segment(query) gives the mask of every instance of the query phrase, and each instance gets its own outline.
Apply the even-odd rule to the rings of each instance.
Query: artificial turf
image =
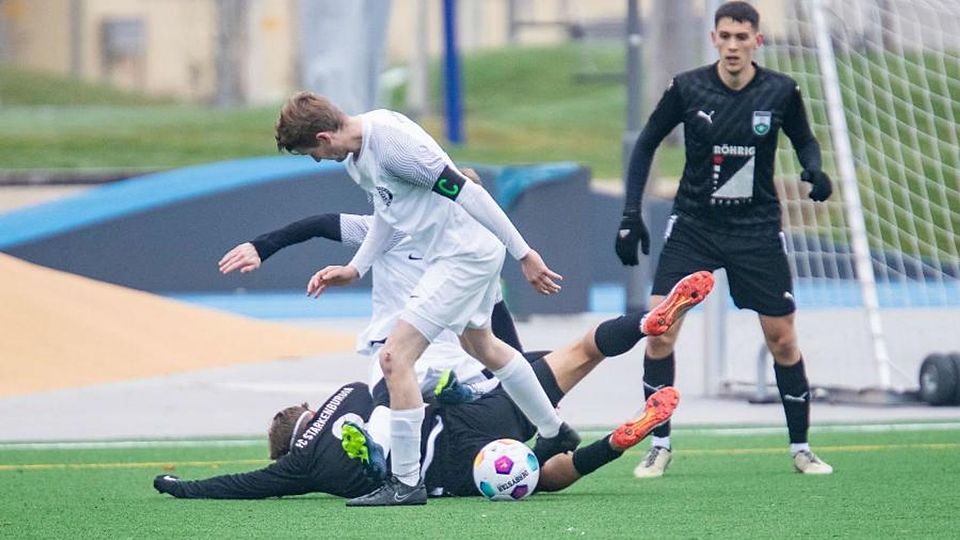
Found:
[[[665,478],[639,481],[630,474],[645,449],[644,443],[562,493],[537,494],[520,503],[493,503],[477,498],[431,500],[426,507],[346,509],[343,500],[320,494],[256,501],[179,500],[154,492],[151,482],[154,475],[168,473],[192,479],[265,466],[266,446],[259,443],[224,446],[195,440],[192,447],[57,449],[0,447],[0,538],[130,537],[495,538],[631,537],[688,538],[857,537],[956,538],[960,503],[960,424],[939,429],[863,432],[845,429],[814,433],[815,450],[837,470],[832,476],[808,477],[793,473],[782,435],[726,435],[711,431],[674,430],[674,462]]]

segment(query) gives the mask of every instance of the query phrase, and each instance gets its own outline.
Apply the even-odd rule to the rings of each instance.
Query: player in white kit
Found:
[[[375,407],[365,427],[374,441],[384,441],[382,451],[389,455],[389,411],[383,374],[378,361],[379,351],[404,307],[406,300],[425,270],[423,258],[413,247],[409,237],[398,231],[384,253],[373,263],[372,308],[370,323],[357,335],[356,352],[372,359],[368,384],[373,395]],[[243,273],[255,271],[279,250],[315,237],[326,238],[355,248],[361,245],[374,218],[369,215],[341,214],[322,214],[300,220],[237,245],[226,253],[219,262],[219,269],[224,275],[238,270]],[[495,387],[498,381],[484,376],[482,364],[462,350],[457,335],[445,330],[431,343],[415,366],[418,384],[425,399],[443,398],[443,382],[458,381],[462,388],[476,390],[469,398]],[[495,307],[494,332],[505,341],[520,347],[513,323],[505,304],[499,303]],[[475,172],[464,168],[465,174],[478,181]],[[462,395],[453,395],[451,399],[467,399]]]
[[[390,394],[392,474],[384,485],[369,494],[347,501],[350,506],[426,504],[426,492],[420,477],[420,427],[424,417],[423,402],[414,373],[414,364],[432,340],[446,328],[459,335],[464,348],[491,370],[507,392],[540,433],[534,450],[541,462],[556,454],[575,449],[580,437],[561,420],[522,354],[494,337],[488,324],[499,286],[499,276],[506,250],[521,263],[521,270],[534,288],[543,294],[559,293],[561,277],[548,268],[538,253],[531,249],[490,195],[461,174],[442,148],[420,127],[397,112],[380,110],[349,117],[323,96],[303,91],[285,102],[276,126],[277,145],[280,150],[344,162],[350,177],[372,196],[375,208],[373,224],[358,252],[346,266],[329,266],[313,274],[306,291],[316,297],[329,286],[348,285],[366,273],[397,230],[407,234],[428,265],[390,334],[379,358]]]

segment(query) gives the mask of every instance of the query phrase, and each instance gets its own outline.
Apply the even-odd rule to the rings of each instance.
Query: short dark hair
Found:
[[[743,1],[730,1],[721,5],[717,10],[715,14],[715,28],[722,18],[730,18],[737,22],[749,22],[755,30],[759,30],[759,12],[750,4]]]

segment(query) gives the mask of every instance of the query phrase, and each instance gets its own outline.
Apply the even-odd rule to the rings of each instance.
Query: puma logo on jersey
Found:
[[[702,110],[698,110],[697,115],[699,117],[704,119],[708,124],[712,125],[712,117],[715,112],[715,110],[711,110],[708,114]]]

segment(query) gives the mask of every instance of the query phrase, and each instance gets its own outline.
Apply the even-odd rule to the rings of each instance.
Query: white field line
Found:
[[[42,442],[12,442],[0,443],[0,450],[117,449],[183,448],[232,447],[247,447],[265,445],[267,441],[263,438],[232,439],[184,440],[169,439],[147,440],[93,441]],[[852,433],[942,431],[960,430],[960,422],[930,422],[924,423],[851,424],[811,426],[811,431],[815,433]],[[711,436],[752,435],[779,434],[785,432],[785,426],[759,426],[757,427],[719,427],[673,428],[678,432]],[[606,435],[610,431],[596,430],[584,430],[579,432],[585,436],[600,437]]]

